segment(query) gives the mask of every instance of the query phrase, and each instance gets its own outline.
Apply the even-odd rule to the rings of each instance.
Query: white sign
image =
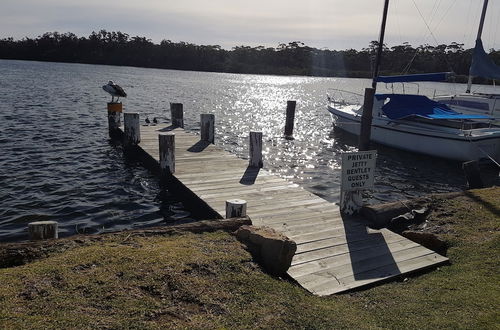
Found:
[[[371,151],[366,151],[347,153],[342,153],[342,164],[341,173],[342,183],[341,190],[345,192],[346,191],[361,190],[373,188],[374,182],[374,174],[377,154],[375,149]]]

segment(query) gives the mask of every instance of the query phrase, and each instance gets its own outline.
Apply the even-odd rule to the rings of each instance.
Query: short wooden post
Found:
[[[375,88],[365,88],[364,102],[363,107],[363,111],[361,119],[361,126],[360,130],[359,143],[358,145],[359,151],[364,151],[369,150],[370,145],[371,131],[372,116],[373,108],[373,100],[375,92]]]
[[[125,145],[130,146],[137,145],[140,141],[140,118],[139,113],[124,113],[124,139]]]
[[[204,141],[214,144],[215,128],[215,118],[214,114],[200,114],[200,120],[201,140]]]
[[[463,169],[465,174],[469,189],[475,189],[484,188],[484,184],[482,179],[481,176],[479,164],[477,161],[470,161],[462,163],[462,167]]]
[[[296,101],[287,101],[286,116],[286,120],[284,134],[286,138],[292,138],[293,134],[294,125],[295,113],[296,105]]]
[[[170,175],[175,173],[175,133],[159,133],[159,150],[160,166],[162,175]]]
[[[109,135],[111,138],[115,138],[119,136],[119,128],[121,125],[121,117],[120,115],[122,111],[122,103],[109,102],[108,104],[107,102],[108,118],[108,123]]]
[[[181,103],[170,103],[172,125],[177,127],[184,128],[183,111],[183,104]]]
[[[246,216],[246,213],[247,203],[245,200],[237,199],[233,199],[231,200],[227,200],[226,203],[226,218],[231,218],[242,217]]]
[[[32,222],[28,224],[28,229],[30,240],[56,239],[58,238],[58,223],[55,221],[38,221],[36,222]]]
[[[249,166],[252,167],[256,167],[261,168],[263,167],[262,152],[262,132],[250,132],[249,139],[249,155],[250,159]]]

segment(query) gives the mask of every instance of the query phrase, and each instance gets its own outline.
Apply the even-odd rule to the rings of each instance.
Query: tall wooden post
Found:
[[[170,103],[172,125],[176,127],[184,128],[183,111],[183,104],[181,103]]]
[[[126,146],[133,146],[137,145],[140,141],[140,121],[139,113],[124,113],[124,141]]]
[[[250,132],[249,139],[249,159],[250,157],[249,166],[251,167],[263,168],[262,151],[262,132]]]
[[[171,133],[159,133],[159,148],[160,168],[163,176],[167,176],[175,173],[175,134]]]
[[[122,111],[123,107],[122,108],[122,103],[110,102],[108,103],[107,104],[108,118],[108,122],[109,136],[112,138],[116,138],[120,136],[120,132],[119,128],[121,125],[121,117],[120,115]]]
[[[32,222],[28,224],[28,229],[30,240],[56,239],[58,238],[58,223],[55,221],[38,221],[36,222]]]
[[[226,203],[226,218],[246,217],[247,202],[244,200],[237,199],[233,199],[231,200],[227,200]]]
[[[214,114],[200,114],[200,120],[201,140],[204,141],[214,144],[215,128],[215,118]]]
[[[286,116],[286,120],[284,134],[286,138],[292,138],[293,136],[294,122],[295,117],[296,101],[287,101]]]
[[[375,94],[381,59],[383,48],[388,9],[389,5],[389,0],[384,0],[384,6],[382,20],[375,63],[374,72],[373,70],[372,88],[366,88],[364,99],[363,112],[361,120],[360,137],[358,146],[360,151],[365,151],[369,149],[369,143],[371,135],[371,128],[373,108],[373,98]]]
[[[369,150],[371,134],[372,115],[373,107],[373,100],[375,92],[375,88],[366,88],[365,91],[363,107],[363,111],[361,119],[361,126],[360,131],[359,142],[358,147],[360,151],[364,151]]]

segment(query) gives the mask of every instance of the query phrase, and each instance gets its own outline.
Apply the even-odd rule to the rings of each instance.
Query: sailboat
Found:
[[[448,106],[430,99],[422,95],[400,94],[374,94],[373,106],[358,105],[352,104],[334,95],[328,95],[328,103],[327,110],[332,114],[334,126],[338,128],[353,134],[360,134],[362,118],[371,113],[372,120],[370,133],[372,141],[385,145],[405,150],[453,160],[462,161],[479,160],[485,158],[496,163],[500,162],[500,128],[491,124],[492,117],[482,114],[462,114],[453,110]],[[372,84],[372,89],[374,93],[378,82],[392,83],[397,82],[436,81],[446,80],[448,73],[441,73],[394,76],[378,76],[381,48],[379,48]],[[389,0],[385,0],[384,14],[380,36],[379,47],[383,44],[383,40],[388,4]],[[366,97],[369,101],[371,96]]]
[[[466,113],[473,113],[486,114],[495,117],[495,123],[500,125],[500,94],[488,93],[471,93],[472,79],[475,76],[492,79],[500,79],[500,67],[495,64],[488,56],[484,50],[482,39],[482,32],[488,4],[488,0],[484,0],[481,17],[470,69],[467,89],[465,93],[453,95],[445,95],[435,96],[434,100],[447,104],[452,108],[458,111]]]

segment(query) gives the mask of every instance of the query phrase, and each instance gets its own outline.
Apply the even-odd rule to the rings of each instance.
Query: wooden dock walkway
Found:
[[[328,295],[367,285],[406,273],[438,265],[449,260],[444,257],[386,229],[378,230],[369,229],[360,219],[342,219],[338,206],[326,201],[295,184],[261,169],[249,168],[248,162],[212,144],[201,142],[199,136],[185,131],[179,128],[172,129],[164,126],[141,126],[141,140],[139,146],[159,162],[158,132],[175,132],[175,176],[181,183],[205,202],[208,206],[221,215],[225,215],[225,201],[229,199],[243,199],[247,201],[247,214],[255,225],[269,226],[285,234],[297,243],[297,250],[288,273],[304,288],[317,295]]]

